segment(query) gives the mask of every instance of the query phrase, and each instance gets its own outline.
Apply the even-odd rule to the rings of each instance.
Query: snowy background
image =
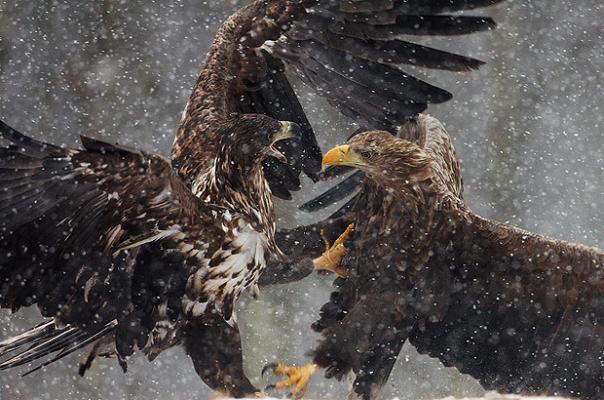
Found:
[[[508,2],[488,11],[499,22],[499,30],[468,37],[422,41],[437,47],[457,51],[489,61],[478,73],[460,74],[418,71],[419,75],[455,93],[455,100],[429,110],[446,124],[462,160],[467,201],[475,212],[558,238],[604,247],[604,95],[603,6],[600,0],[566,0]],[[23,132],[56,143],[75,146],[80,132],[168,155],[179,118],[204,55],[217,28],[244,1],[152,1],[98,0],[93,2],[0,0],[0,118]],[[196,375],[182,349],[170,349],[150,364],[139,356],[131,360],[129,372],[124,376],[114,360],[100,360],[83,380],[77,377],[77,355],[22,380],[19,370],[0,373],[0,399],[172,399],[209,398],[209,392]],[[330,279],[313,277],[298,284],[264,290],[259,301],[241,300],[239,315],[249,376],[262,388],[266,383],[259,378],[261,366],[268,361],[305,362],[304,354],[318,339],[308,328],[330,291]],[[384,398],[415,399],[483,395],[481,387],[472,379],[416,353],[406,345],[385,390]],[[342,141],[355,127],[298,82],[302,99],[324,149]],[[315,217],[296,211],[296,206],[322,190],[307,184],[293,202],[277,204],[282,227],[311,222]],[[37,310],[27,310],[13,316],[1,311],[0,339],[32,327],[38,316]],[[348,383],[332,382],[316,376],[311,387],[311,398],[343,399]]]

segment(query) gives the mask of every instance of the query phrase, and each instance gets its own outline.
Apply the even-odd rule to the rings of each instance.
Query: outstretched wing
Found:
[[[451,98],[449,93],[415,78],[401,69],[405,65],[454,71],[469,71],[477,68],[484,63],[472,58],[416,44],[402,39],[403,36],[428,35],[460,35],[494,28],[495,24],[491,18],[482,17],[451,15],[456,12],[490,6],[501,1],[438,1],[434,2],[400,1],[357,2],[344,0],[336,2],[318,2],[274,47],[275,51],[287,59],[310,85],[326,95],[328,100],[345,114],[372,129],[382,129],[395,133],[400,125],[425,110],[430,103],[440,103]],[[301,209],[312,212],[329,206],[354,192],[358,187],[363,174],[356,171],[352,176],[336,187],[330,189],[320,196],[301,206]]]
[[[209,149],[201,143],[215,141],[212,134],[223,116],[233,112],[256,112],[297,122],[304,127],[305,137],[301,145],[288,153],[294,161],[288,171],[278,164],[268,161],[265,171],[274,193],[286,199],[298,184],[297,176],[301,170],[313,177],[320,169],[320,156],[312,130],[282,69],[283,63],[344,114],[373,129],[384,129],[396,132],[397,126],[425,109],[428,104],[444,102],[452,98],[450,93],[414,77],[401,69],[402,65],[458,71],[466,71],[478,68],[483,63],[471,58],[413,43],[402,39],[402,35],[460,35],[493,28],[495,24],[490,18],[444,14],[493,5],[503,0],[461,0],[428,2],[396,0],[378,1],[322,0],[283,1],[279,0],[255,0],[227,20],[216,36],[187,107],[175,144],[173,157],[184,177],[197,173],[195,166],[204,162],[203,152]]]
[[[437,357],[447,365],[454,366],[478,379],[488,389],[510,392],[554,393],[585,398],[600,398],[604,392],[604,255],[601,250],[551,239],[468,214],[459,232],[454,235],[450,265],[427,266],[436,270],[448,269],[441,278],[450,279],[448,288],[449,306],[444,318],[438,322],[426,320],[419,322],[410,339],[419,351]]]
[[[451,99],[450,93],[420,80],[404,72],[400,66],[409,65],[455,71],[466,71],[478,68],[483,62],[471,58],[412,43],[402,39],[402,35],[460,35],[493,28],[496,24],[489,18],[481,17],[441,15],[445,12],[453,12],[497,3],[480,1],[417,2],[399,1],[322,1],[306,2],[307,7],[271,47],[272,53],[289,65],[307,82],[343,113],[361,123],[365,123],[372,129],[384,129],[393,131],[408,118],[424,110],[429,103],[439,103]]]
[[[173,172],[169,162],[163,158],[83,137],[84,150],[61,148],[26,137],[0,122],[0,137],[11,142],[10,146],[0,148],[0,305],[13,309],[38,303],[43,315],[57,317],[61,322],[85,329],[92,329],[125,316],[132,308],[132,295],[134,258],[145,245],[171,239],[177,242],[185,236],[192,241],[212,228],[212,222],[196,199]],[[179,251],[164,262],[178,271]],[[223,233],[216,228],[209,237],[220,237]],[[145,273],[162,272],[150,266]]]

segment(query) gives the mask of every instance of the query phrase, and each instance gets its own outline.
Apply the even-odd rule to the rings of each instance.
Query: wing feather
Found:
[[[0,343],[0,355],[14,354],[0,363],[0,369],[15,367],[59,352],[32,371],[49,364],[103,337],[114,335],[119,356],[130,355],[136,348],[143,349],[152,357],[175,340],[176,325],[192,264],[188,263],[193,257],[202,269],[205,250],[212,254],[220,248],[227,228],[220,226],[221,208],[203,203],[193,195],[164,158],[82,136],[84,150],[64,149],[29,138],[0,122],[0,138],[10,142],[9,146],[0,148],[0,297],[0,306],[14,309],[37,304],[43,316],[53,317],[53,321],[27,332],[15,340]],[[153,341],[151,351],[144,346]]]
[[[601,395],[603,367],[601,362],[604,352],[604,252],[594,248],[548,238],[468,213],[458,233],[454,236],[452,257],[456,266],[449,269],[451,278],[450,287],[463,289],[450,292],[450,305],[445,317],[439,321],[421,321],[410,339],[420,352],[429,354],[477,378],[488,389],[510,392],[554,393],[580,396],[584,398],[595,398]],[[437,270],[439,265],[428,266]]]
[[[141,247],[171,238],[183,230],[191,240],[209,229],[217,230],[212,235],[218,238],[222,232],[219,227],[212,227],[207,215],[210,206],[202,205],[175,174],[167,159],[88,138],[81,139],[86,150],[64,149],[29,138],[0,122],[0,138],[10,141],[11,145],[0,149],[0,201],[0,304],[13,310],[37,303],[45,316],[57,316],[61,322],[85,329],[103,326],[129,308],[133,260],[129,255]]]

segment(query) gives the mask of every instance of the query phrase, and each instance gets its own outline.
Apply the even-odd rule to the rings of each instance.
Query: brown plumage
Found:
[[[0,364],[0,369],[15,367],[54,354],[42,367],[86,346],[91,346],[82,362],[80,373],[84,373],[96,355],[116,355],[125,370],[125,358],[140,349],[151,360],[170,346],[182,344],[191,357],[197,373],[211,388],[239,397],[258,392],[243,373],[240,339],[234,312],[234,304],[245,289],[256,290],[256,283],[268,257],[283,257],[274,240],[275,227],[271,194],[262,172],[262,161],[269,153],[283,158],[273,147],[273,143],[293,136],[294,125],[263,116],[247,115],[227,120],[216,138],[213,154],[196,184],[196,197],[167,160],[159,156],[82,137],[83,150],[62,148],[24,136],[0,121],[0,138],[10,141],[10,146],[0,148],[0,306],[14,310],[36,304],[43,315],[53,319],[19,336],[0,343],[0,357],[17,351]]]
[[[314,351],[314,363],[327,369],[327,377],[340,377],[352,370],[355,374],[354,393],[364,399],[375,399],[387,379],[403,343],[408,340],[422,353],[428,354],[478,379],[485,388],[508,392],[562,394],[588,399],[601,398],[604,394],[604,252],[594,248],[552,239],[480,217],[469,210],[463,201],[463,188],[459,164],[445,128],[434,118],[423,115],[402,126],[396,139],[387,132],[375,131],[354,136],[348,143],[327,153],[323,162],[334,165],[344,165],[362,169],[367,177],[350,210],[335,219],[281,233],[279,243],[293,259],[299,260],[319,254],[321,247],[320,229],[325,229],[333,239],[353,221],[357,226],[344,264],[349,274],[321,310],[321,318],[312,326],[325,337]]]
[[[458,35],[494,28],[491,18],[442,14],[489,6],[503,0],[462,0],[426,2],[396,0],[375,2],[342,0],[255,0],[230,17],[219,30],[210,48],[182,118],[173,148],[173,161],[179,172],[195,190],[195,183],[215,145],[215,138],[226,117],[248,113],[259,113],[281,120],[295,121],[303,128],[301,142],[283,148],[290,162],[289,167],[268,158],[263,166],[274,195],[290,199],[290,192],[299,188],[298,174],[302,171],[313,177],[320,171],[320,155],[312,129],[284,72],[286,66],[346,115],[375,128],[393,129],[426,108],[428,103],[438,103],[451,99],[450,93],[406,74],[398,67],[404,64],[455,71],[466,71],[478,68],[483,63],[477,60],[401,40],[401,35]]]

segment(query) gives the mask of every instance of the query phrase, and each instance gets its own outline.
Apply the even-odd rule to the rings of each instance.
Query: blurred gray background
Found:
[[[480,13],[494,15],[500,29],[468,37],[422,40],[434,46],[471,55],[489,62],[479,72],[462,74],[416,71],[423,77],[455,93],[455,100],[428,110],[446,124],[463,164],[467,200],[471,208],[480,214],[558,238],[603,247],[604,205],[604,73],[604,7],[599,0],[511,1]],[[246,1],[210,1],[188,0],[165,2],[113,0],[81,1],[50,1],[0,0],[0,118],[25,133],[55,143],[75,146],[80,132],[168,155],[170,146],[202,59],[219,24]],[[205,399],[211,395],[195,374],[189,360],[179,348],[167,351],[151,364],[141,357],[134,357],[125,376],[113,360],[98,361],[84,380],[77,377],[77,355],[23,379],[18,371],[0,372],[0,399]],[[260,300],[242,299],[238,316],[243,334],[247,372],[259,386],[266,385],[258,376],[265,361],[306,362],[305,353],[318,339],[308,328],[331,289],[330,277],[312,277],[300,283],[264,290]],[[417,353],[406,346],[385,390],[384,398],[415,399],[482,394],[481,388],[474,380]],[[324,149],[342,141],[355,127],[299,82],[295,83]],[[305,188],[292,203],[278,203],[279,224],[286,226],[311,222],[315,217],[296,211],[296,205],[322,191],[305,180]],[[39,314],[31,308],[13,316],[1,311],[0,339],[33,326]],[[330,382],[318,376],[313,379],[310,398],[344,399],[348,383]]]

